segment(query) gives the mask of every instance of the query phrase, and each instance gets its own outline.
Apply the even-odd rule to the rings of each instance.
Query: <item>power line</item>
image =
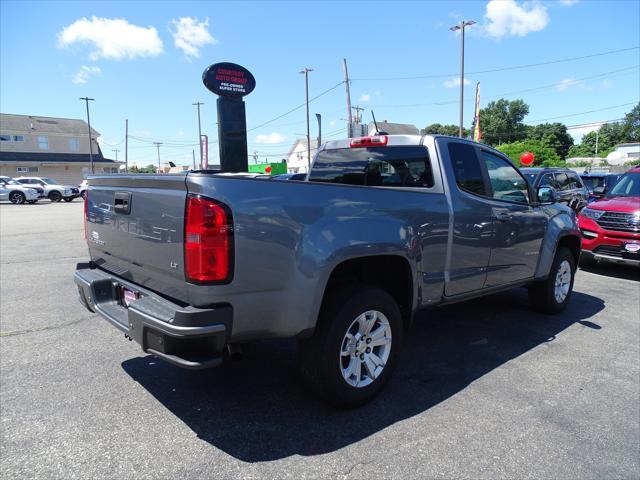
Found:
[[[623,107],[631,105],[634,105],[639,102],[628,102],[628,103],[597,109],[583,112],[568,114],[560,116],[550,117],[524,122],[528,124],[531,123],[542,122],[555,119],[572,117],[592,113]]]
[[[626,48],[602,52],[593,54],[567,58],[535,63],[505,67],[469,72],[466,74],[474,75],[507,71],[561,63],[574,61],[608,55],[628,51],[640,49],[640,45]],[[445,78],[459,75],[456,73],[450,73],[448,74],[435,74],[423,75],[405,76],[391,77],[369,78],[352,78],[351,81],[379,81],[402,80],[428,79],[431,78]]]
[[[440,106],[458,103],[458,100],[449,100],[447,101],[432,102],[426,103],[388,105],[372,105],[369,107],[378,108],[396,108],[411,107]],[[545,90],[558,87],[558,83],[557,83],[521,90],[506,92],[485,97],[485,99],[490,99],[499,98],[504,96]],[[623,72],[627,72],[631,70],[638,69],[639,65],[605,72],[595,75],[573,80],[571,85],[574,85],[584,81],[603,77],[609,75]],[[472,98],[468,98],[467,102],[476,101]]]

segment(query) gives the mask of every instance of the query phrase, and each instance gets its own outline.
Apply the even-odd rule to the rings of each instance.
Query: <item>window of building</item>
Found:
[[[103,167],[103,172],[106,173],[118,173],[119,169],[118,167]]]
[[[73,138],[69,139],[69,147],[70,151],[77,152],[79,151],[80,141],[78,138]]]
[[[29,173],[38,172],[38,167],[17,167],[17,173]]]
[[[49,149],[49,141],[47,136],[38,136],[38,147],[41,149]]]
[[[25,140],[24,136],[22,135],[14,135],[13,137],[13,141],[20,142],[24,142]]]
[[[486,189],[479,160],[476,154],[476,149],[472,145],[454,142],[450,142],[448,145],[449,154],[453,167],[457,185],[463,190],[479,195],[487,195]]]
[[[0,135],[0,141],[11,141],[11,135],[6,135],[2,134],[4,135]]]

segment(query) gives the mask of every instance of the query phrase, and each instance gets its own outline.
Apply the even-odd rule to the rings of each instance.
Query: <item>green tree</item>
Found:
[[[534,164],[531,166],[562,166],[565,164],[554,149],[543,141],[532,139],[520,141],[500,145],[496,148],[510,157],[517,166],[521,166],[520,156],[526,152],[532,152],[534,155]]]
[[[625,125],[622,123],[613,123],[611,124],[604,124],[599,128],[597,132],[590,132],[584,135],[580,144],[572,146],[568,153],[568,157],[606,157],[610,152],[614,150],[616,145],[625,141]]]
[[[573,138],[571,136],[567,131],[566,125],[559,123],[545,123],[526,128],[527,139],[539,140],[545,143],[554,149],[557,154],[561,159],[565,159],[570,149],[574,144]]]
[[[427,126],[422,130],[422,134],[436,134],[454,136],[458,137],[459,131],[459,126],[451,124],[449,125],[443,125],[438,123],[434,123]],[[469,130],[463,128],[463,134],[465,138],[470,134]]]
[[[486,107],[480,110],[480,127],[484,142],[493,146],[503,143],[510,143],[525,139],[527,127],[524,125],[523,120],[529,112],[529,106],[523,100],[519,99],[511,101],[504,99],[490,102]]]
[[[640,102],[626,115],[623,122],[624,134],[624,142],[640,142]]]
[[[139,172],[142,173],[156,173],[156,167],[154,164],[150,164],[146,166],[139,169]]]

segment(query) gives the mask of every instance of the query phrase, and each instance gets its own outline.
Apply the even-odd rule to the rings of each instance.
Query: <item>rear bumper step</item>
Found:
[[[90,264],[78,264],[74,277],[78,290],[81,303],[90,311],[97,313],[127,336],[141,345],[143,351],[153,354],[174,365],[188,369],[201,369],[213,367],[221,364],[228,336],[231,331],[233,313],[231,305],[223,305],[205,309],[181,306],[171,302],[148,290],[102,270],[90,268]],[[122,305],[120,295],[121,287],[137,292],[141,296],[130,303],[128,308]]]

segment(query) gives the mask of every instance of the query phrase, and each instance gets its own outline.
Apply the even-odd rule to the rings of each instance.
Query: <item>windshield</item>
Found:
[[[607,196],[608,197],[640,197],[640,172],[636,173],[628,173],[622,176]]]
[[[15,180],[8,177],[0,177],[0,180],[6,184],[13,185],[23,185],[21,184]]]

